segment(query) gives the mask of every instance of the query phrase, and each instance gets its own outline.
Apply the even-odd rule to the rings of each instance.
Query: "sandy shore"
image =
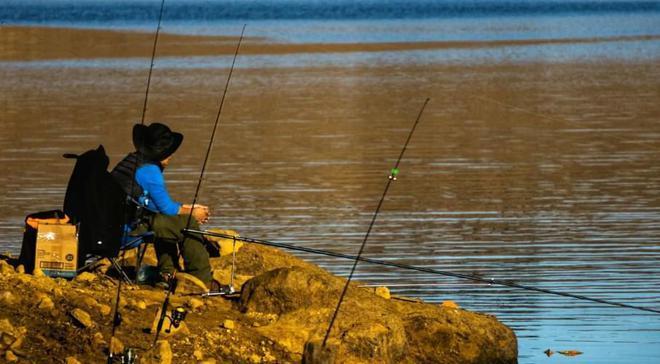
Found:
[[[0,28],[0,39],[4,39],[0,47],[0,60],[32,60],[147,57],[151,55],[155,33],[85,29],[4,26]],[[660,39],[657,35],[611,37],[516,40],[479,41],[456,41],[372,43],[363,43],[337,44],[329,43],[317,44],[313,43],[299,44],[274,43],[264,39],[247,37],[241,48],[241,54],[248,55],[312,53],[382,52],[390,51],[449,49],[464,49],[561,44],[575,44],[629,41],[646,41]],[[201,56],[234,54],[237,37],[217,36],[192,36],[161,33],[157,50],[158,56]]]

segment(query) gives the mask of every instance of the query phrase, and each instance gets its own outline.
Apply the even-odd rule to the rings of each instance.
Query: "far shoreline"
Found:
[[[4,40],[0,52],[0,61],[30,61],[110,58],[142,58],[151,56],[155,33],[123,30],[34,26],[2,25],[0,29],[0,35]],[[479,41],[440,41],[418,42],[356,43],[276,43],[260,37],[245,37],[240,52],[244,55],[286,55],[290,54],[376,52],[394,52],[399,51],[468,49],[573,44],[589,44],[593,43],[660,40],[660,35],[640,35],[633,36],[539,39],[522,39]],[[160,33],[158,41],[157,56],[219,56],[234,54],[238,36],[207,36]]]

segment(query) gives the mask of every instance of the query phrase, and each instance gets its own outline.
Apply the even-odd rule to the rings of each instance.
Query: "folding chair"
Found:
[[[125,230],[126,232],[121,241],[119,253],[128,251],[133,249],[137,249],[136,258],[135,271],[137,275],[142,265],[142,261],[146,252],[148,243],[153,243],[154,233],[150,231],[140,234],[135,235],[131,234],[130,228],[127,224]],[[85,265],[78,269],[78,273],[85,271],[91,268],[104,258],[107,258],[110,262],[112,267],[117,271],[120,276],[126,283],[131,284],[136,283],[138,277],[136,277],[135,281],[131,279],[123,266],[118,262],[117,257],[106,257],[98,255],[93,255],[87,254]]]
[[[125,271],[117,262],[116,258],[120,251],[139,247],[142,251],[139,261],[140,263],[147,245],[154,233],[149,232],[134,236],[127,233],[126,229],[130,229],[130,223],[134,222],[137,208],[127,196],[121,187],[107,170],[109,160],[102,145],[96,149],[90,150],[80,155],[70,154],[65,154],[64,158],[73,158],[77,160],[68,184],[63,209],[73,223],[79,225],[79,234],[78,238],[79,250],[78,271],[86,270],[102,258],[108,258],[123,279],[130,283],[131,281]]]
[[[129,250],[136,249],[136,263],[135,267],[136,277],[135,281],[138,281],[138,275],[142,266],[142,261],[147,250],[148,243],[153,243],[155,236],[154,232],[149,231],[139,234],[132,233],[131,226],[127,224],[124,228],[124,233],[120,248],[120,252],[124,252]],[[110,260],[113,266],[127,283],[133,283],[123,267],[119,265],[116,259],[113,258],[108,260]]]

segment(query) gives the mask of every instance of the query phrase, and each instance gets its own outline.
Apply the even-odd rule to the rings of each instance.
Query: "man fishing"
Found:
[[[192,206],[174,201],[168,193],[163,173],[173,155],[182,143],[183,134],[171,131],[166,125],[156,122],[147,126],[140,124],[134,125],[132,135],[135,151],[129,154],[115,166],[111,173],[125,191],[144,211],[144,217],[134,229],[138,231],[145,230],[152,231],[155,235],[155,246],[162,283],[169,282],[169,277],[177,270],[181,270],[178,259],[179,248],[183,258],[186,272],[198,278],[208,286],[211,285],[212,277],[209,256],[203,236],[183,235],[182,230],[188,227],[197,229],[199,225],[208,221],[210,215],[208,207],[196,204]]]

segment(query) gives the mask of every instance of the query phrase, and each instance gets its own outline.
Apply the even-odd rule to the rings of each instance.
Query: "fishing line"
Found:
[[[410,265],[388,261],[361,257],[319,249],[304,247],[258,239],[236,236],[214,232],[188,229],[184,231],[185,233],[206,235],[229,239],[233,239],[243,242],[250,243],[321,255],[345,259],[356,260],[371,264],[410,270],[462,279],[493,285],[502,286],[566,297],[599,303],[607,305],[638,310],[660,314],[660,310],[627,304],[570,293],[520,284],[511,281],[485,278],[474,275],[465,274],[439,270],[431,268]]]
[[[157,45],[162,22],[163,13],[165,0],[161,0],[157,27],[152,48],[151,60],[148,74],[140,125],[144,125],[145,118],[148,102],[150,87],[156,52]],[[114,354],[112,349],[112,345],[116,332],[117,327],[121,324],[121,316],[119,312],[119,308],[123,277],[119,277],[118,281],[114,311],[112,322],[112,329],[109,343],[108,352],[107,363],[112,364],[114,360]],[[128,219],[127,214],[127,207],[133,197],[135,186],[135,176],[131,180],[130,195],[124,200],[123,209],[124,222]],[[128,235],[128,229],[122,226],[123,232],[120,244],[124,242]],[[125,263],[125,250],[121,252],[122,270]],[[139,157],[136,155],[133,171],[137,169]]]
[[[216,116],[211,136],[201,170],[192,204],[191,203],[190,211],[184,231],[189,229],[192,219],[193,213],[199,194],[200,189],[205,171],[214,142],[225,100],[237,57],[243,38],[246,25],[244,24],[237,44],[229,72]],[[174,289],[174,281],[176,273],[176,269],[171,276],[167,292],[161,308],[161,314],[157,326],[153,344],[155,346],[162,328],[166,314],[167,308],[171,294]],[[182,250],[180,246],[177,255],[177,261],[181,260]],[[183,244],[182,240],[179,244]]]
[[[406,141],[396,162],[394,167],[391,170],[385,188],[369,226],[354,262],[349,275],[345,284],[325,335],[322,346],[325,347],[326,343],[339,311],[340,307],[347,292],[348,288],[365,247],[369,236],[390,186],[393,181],[395,181],[399,172],[399,165],[415,130],[421,118],[423,112],[430,99],[428,97],[424,102],[410,131]]]
[[[192,204],[190,213],[187,220],[186,229],[189,228],[192,217],[192,212],[196,204],[205,171],[210,155],[210,153],[213,147],[217,129],[228,89],[235,65],[237,57],[243,38],[246,25],[244,23],[237,45],[225,86],[215,120],[210,141],[208,146],[203,164],[201,170]]]

